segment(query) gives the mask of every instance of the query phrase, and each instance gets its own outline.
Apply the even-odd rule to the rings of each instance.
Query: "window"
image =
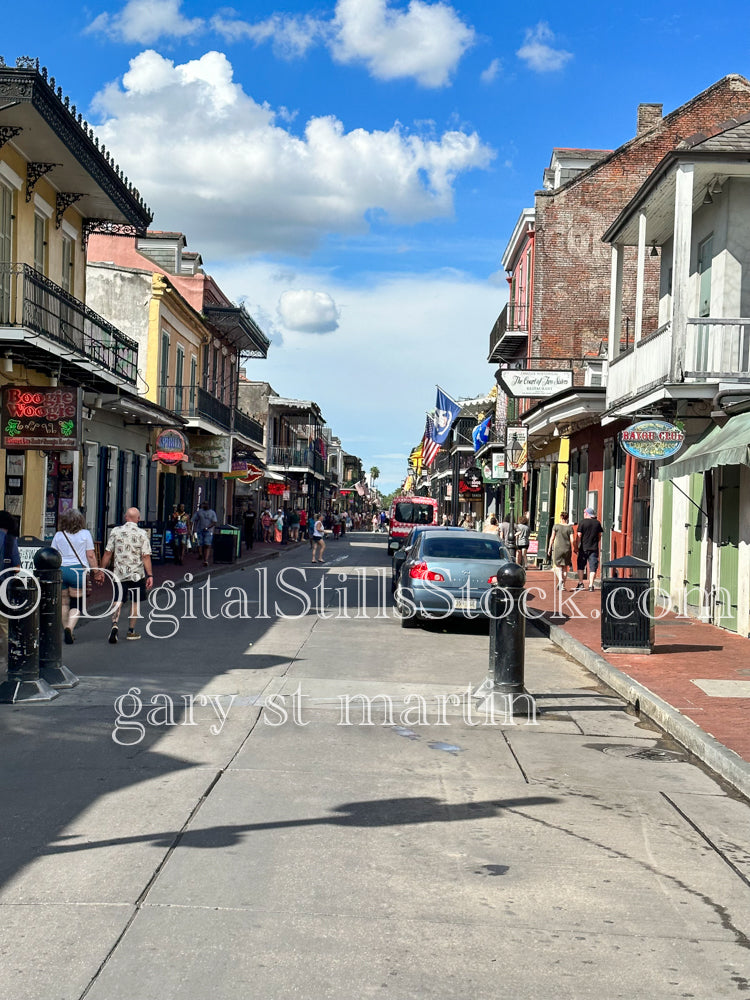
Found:
[[[400,523],[427,524],[432,524],[434,520],[434,512],[435,508],[431,505],[408,502],[399,502],[395,504],[394,520]]]
[[[211,389],[212,395],[217,396],[218,367],[218,351],[214,347],[213,354],[212,377]]]
[[[590,386],[601,386],[605,385],[604,376],[603,362],[592,362],[586,363],[585,380],[585,385]]]
[[[34,221],[34,268],[42,274],[46,274],[47,228],[47,220],[41,215],[35,212]]]
[[[74,291],[74,241],[67,236],[63,236],[62,241],[62,264],[61,287],[71,295]]]
[[[713,238],[711,234],[698,245],[697,268],[699,275],[699,317],[706,317],[710,316],[711,300],[711,277],[713,250]]]
[[[159,378],[160,384],[160,405],[165,407],[168,406],[169,365],[169,349],[170,343],[169,334],[163,330],[161,342],[161,353]]]
[[[194,415],[197,402],[197,359],[195,355],[191,356],[190,371],[190,389],[189,412],[190,415]]]
[[[11,189],[4,184],[0,183],[0,322],[5,323],[9,322],[10,317],[11,289],[11,276],[10,272],[12,237],[13,194]]]
[[[183,389],[184,367],[184,348],[178,344],[176,351],[175,386],[175,411],[180,413],[183,412]]]

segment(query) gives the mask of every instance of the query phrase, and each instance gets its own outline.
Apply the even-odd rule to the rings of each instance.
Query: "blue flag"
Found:
[[[452,425],[461,408],[459,404],[445,393],[438,386],[436,405],[433,418],[433,424],[434,428],[432,438],[438,445],[443,445],[450,431]]]
[[[489,440],[490,427],[492,416],[490,415],[473,429],[472,434],[475,453]]]

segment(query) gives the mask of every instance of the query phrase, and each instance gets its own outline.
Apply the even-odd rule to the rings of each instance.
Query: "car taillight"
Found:
[[[426,563],[420,562],[411,567],[409,573],[410,578],[415,579],[423,579],[435,582],[444,582],[445,578],[442,574],[429,570]]]

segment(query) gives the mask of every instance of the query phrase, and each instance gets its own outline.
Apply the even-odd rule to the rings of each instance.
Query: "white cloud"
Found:
[[[331,47],[334,58],[343,63],[364,63],[374,77],[384,80],[412,77],[425,87],[441,87],[450,82],[450,77],[464,53],[475,41],[474,29],[462,21],[454,9],[443,2],[429,4],[416,0],[410,0],[406,12],[389,7],[388,0],[337,0],[335,19],[335,35]]]
[[[328,293],[303,289],[284,292],[279,299],[278,312],[284,327],[289,330],[306,333],[329,333],[335,331],[339,324],[339,311],[333,299]]]
[[[555,36],[546,22],[539,22],[535,27],[526,30],[524,44],[515,54],[536,72],[553,72],[561,69],[573,58],[573,54],[563,49],[556,49],[552,46]]]
[[[203,32],[209,28],[227,42],[249,41],[257,44],[270,43],[276,55],[286,59],[301,57],[317,44],[327,44],[334,59],[342,63],[363,63],[375,78],[385,80],[412,78],[423,86],[433,88],[447,85],[465,51],[475,43],[475,30],[463,21],[453,7],[442,1],[410,0],[407,10],[395,9],[389,0],[337,0],[333,18],[273,12],[267,19],[254,22],[242,19],[230,11],[220,11],[206,21],[200,18],[188,19],[181,12],[182,0],[128,0],[119,14],[103,13],[87,26],[86,33],[101,33],[114,40],[151,45],[161,38],[183,38]]]
[[[484,71],[480,75],[481,82],[485,84],[490,84],[495,80],[499,73],[502,65],[499,59],[495,58]]]
[[[507,291],[456,271],[437,270],[430,273],[361,274],[342,283],[334,273],[312,268],[283,274],[272,261],[246,261],[210,268],[224,291],[236,301],[247,294],[246,306],[255,317],[251,299],[270,314],[283,294],[298,290],[323,287],[340,308],[339,327],[322,340],[305,333],[285,330],[283,348],[270,350],[267,361],[251,361],[246,368],[249,379],[266,380],[283,396],[315,399],[344,448],[362,457],[366,469],[376,463],[381,470],[381,487],[388,490],[400,484],[406,473],[406,456],[424,432],[425,412],[435,405],[435,382],[456,397],[480,396],[492,387],[495,366],[486,362],[490,331],[507,297]]]
[[[116,41],[149,45],[161,38],[184,38],[196,35],[204,29],[205,23],[201,18],[189,19],[184,17],[181,11],[182,0],[128,0],[119,14],[102,13],[85,29],[86,33],[101,33]]]
[[[387,131],[346,130],[334,116],[311,118],[300,135],[279,125],[279,116],[266,104],[259,104],[234,82],[232,67],[224,54],[213,51],[180,66],[149,49],[132,60],[121,84],[109,84],[96,98],[94,106],[106,119],[96,132],[128,174],[138,179],[139,189],[157,214],[155,226],[179,229],[208,256],[227,256],[264,251],[309,253],[325,234],[351,235],[368,232],[367,215],[372,212],[392,223],[413,223],[452,215],[454,184],[459,173],[488,166],[495,153],[474,133],[455,130],[428,137],[410,133],[397,124]]]
[[[211,19],[211,28],[228,42],[252,41],[256,44],[271,42],[275,53],[279,57],[289,59],[303,56],[313,46],[317,44],[329,34],[328,23],[307,15],[299,17],[287,14],[275,14],[263,21],[253,23],[236,18],[218,14]]]

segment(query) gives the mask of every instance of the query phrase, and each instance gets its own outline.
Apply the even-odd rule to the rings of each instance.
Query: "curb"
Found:
[[[568,634],[562,627],[537,619],[534,623],[534,627],[601,680],[616,693],[662,729],[745,797],[750,799],[750,765],[737,754],[702,729],[667,702],[609,662],[602,656]]]

